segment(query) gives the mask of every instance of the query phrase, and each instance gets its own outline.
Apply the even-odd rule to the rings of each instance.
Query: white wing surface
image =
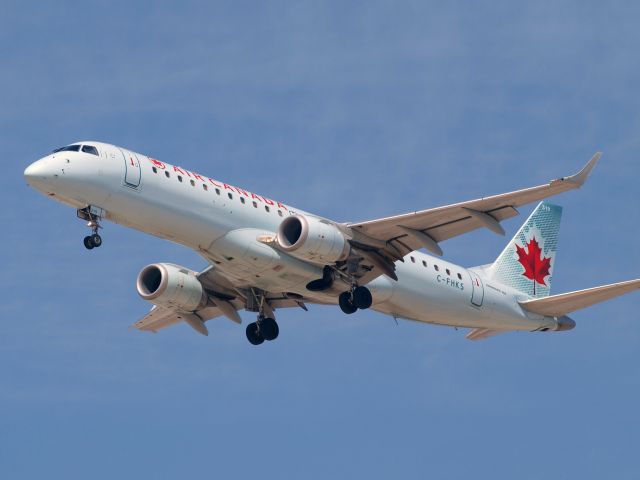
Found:
[[[581,171],[574,175],[553,180],[544,185],[445,206],[384,218],[356,223],[351,223],[346,226],[353,234],[353,241],[374,248],[392,258],[398,259],[417,249],[424,248],[438,255],[443,255],[438,243],[444,240],[484,227],[500,234],[505,234],[499,222],[518,215],[517,207],[538,201],[554,195],[581,187],[600,158],[601,153],[597,152]]]
[[[211,267],[208,267],[197,275],[207,293],[209,300],[207,306],[194,312],[186,312],[158,306],[154,306],[145,316],[133,324],[131,328],[156,333],[160,330],[184,321],[201,335],[208,335],[208,330],[205,324],[208,320],[223,316],[237,323],[243,322],[238,311],[244,309],[251,288],[239,288],[233,285],[228,279]],[[314,300],[291,293],[268,293],[264,296],[268,307],[272,310],[295,307],[307,310],[306,303],[321,303],[317,300]]]

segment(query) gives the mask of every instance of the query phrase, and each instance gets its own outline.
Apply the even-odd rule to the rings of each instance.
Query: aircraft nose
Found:
[[[51,172],[47,165],[46,159],[41,159],[31,164],[25,169],[24,173],[24,177],[28,184],[37,189],[41,189],[49,179],[51,176]]]
[[[33,178],[38,176],[42,171],[42,161],[41,160],[35,162],[31,164],[25,169],[24,174],[25,179],[28,181]]]

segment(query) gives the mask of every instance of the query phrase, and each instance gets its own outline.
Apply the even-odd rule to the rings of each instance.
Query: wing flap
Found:
[[[151,310],[143,317],[132,325],[130,327],[143,331],[147,331],[157,333],[157,331],[180,322],[182,319],[174,312],[168,309],[155,306],[153,306]]]
[[[618,283],[551,296],[543,298],[523,301],[519,302],[522,307],[527,310],[541,315],[559,317],[584,308],[600,303],[636,290],[640,289],[640,279],[637,279]]]
[[[204,322],[211,319],[222,315],[219,309],[212,307],[208,307],[197,314],[191,313],[185,313],[162,307],[153,306],[151,310],[143,317],[132,325],[131,328],[156,333],[160,330],[184,321],[201,334],[207,335]]]

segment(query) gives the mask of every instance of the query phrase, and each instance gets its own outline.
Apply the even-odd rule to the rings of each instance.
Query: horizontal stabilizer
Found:
[[[559,317],[570,313],[619,296],[636,290],[640,289],[640,279],[637,279],[624,282],[551,296],[544,298],[528,300],[519,302],[522,307],[531,312],[547,316]]]
[[[510,330],[502,330],[483,328],[475,328],[469,332],[466,336],[467,339],[474,341],[480,340],[495,336],[504,333],[508,332]]]

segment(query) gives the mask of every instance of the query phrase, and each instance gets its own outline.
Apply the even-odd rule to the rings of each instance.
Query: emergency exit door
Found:
[[[125,184],[130,187],[135,188],[139,187],[141,178],[141,168],[139,160],[135,153],[129,151],[121,148],[125,163]]]
[[[472,286],[472,294],[471,303],[474,305],[479,307],[482,306],[484,297],[484,286],[482,280],[476,273],[469,271],[469,274],[471,278]]]

